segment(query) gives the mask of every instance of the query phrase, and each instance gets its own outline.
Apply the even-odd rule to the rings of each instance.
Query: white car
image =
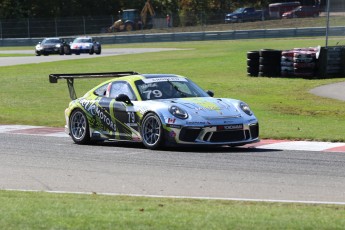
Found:
[[[100,43],[95,41],[92,37],[78,37],[74,39],[74,40],[70,45],[71,53],[74,54],[78,55],[81,53],[89,53],[90,55],[94,54],[94,53],[98,55],[101,54],[101,45]]]

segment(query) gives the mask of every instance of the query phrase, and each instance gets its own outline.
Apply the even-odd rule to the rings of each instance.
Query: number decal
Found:
[[[153,95],[153,97],[158,98],[162,97],[162,92],[159,90],[149,90],[142,92],[147,95],[146,96],[146,97],[148,100],[151,99],[151,95]]]
[[[133,112],[127,112],[128,116],[128,123],[135,123],[135,113]]]

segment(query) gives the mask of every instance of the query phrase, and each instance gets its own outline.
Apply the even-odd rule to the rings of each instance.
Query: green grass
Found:
[[[19,57],[28,56],[32,56],[32,54],[8,54],[2,53],[4,54],[0,54],[0,58],[3,57]]]
[[[24,192],[0,191],[0,225],[2,229],[121,229],[254,229],[343,229],[345,225],[345,206],[327,205],[313,205],[281,203],[263,203],[232,201],[188,199],[152,198],[120,196],[84,195],[60,194],[53,194],[41,192]]]
[[[181,48],[186,50],[127,55],[68,61],[0,67],[0,77],[1,81],[0,90],[0,118],[2,124],[20,124],[54,126],[62,127],[64,123],[63,112],[69,102],[69,98],[66,83],[62,81],[57,84],[49,84],[48,75],[52,73],[98,72],[133,70],[142,73],[172,73],[179,74],[189,77],[205,89],[214,89],[216,97],[232,97],[246,101],[254,111],[260,121],[261,138],[322,140],[327,141],[345,141],[343,131],[340,127],[345,127],[345,102],[331,99],[318,97],[307,92],[311,89],[318,86],[335,82],[344,81],[344,78],[307,80],[299,78],[268,78],[264,77],[254,78],[246,77],[246,51],[257,50],[264,48],[287,49],[323,45],[325,39],[311,39],[303,38],[294,40],[280,39],[267,39],[257,40],[160,43],[133,44],[105,46],[116,48],[166,47]],[[102,80],[97,79],[89,81],[81,80],[76,82],[77,95],[81,96],[89,89]]]

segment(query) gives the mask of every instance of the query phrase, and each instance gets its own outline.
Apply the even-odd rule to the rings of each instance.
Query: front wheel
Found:
[[[157,115],[153,113],[149,113],[143,120],[141,127],[141,133],[143,141],[143,144],[149,149],[156,149],[160,147],[162,142],[163,142],[163,131],[162,124],[160,119]]]
[[[89,126],[87,118],[85,114],[82,110],[78,109],[77,109],[72,112],[72,113],[70,117],[69,126],[70,134],[74,142],[78,144],[89,144],[90,142]]]

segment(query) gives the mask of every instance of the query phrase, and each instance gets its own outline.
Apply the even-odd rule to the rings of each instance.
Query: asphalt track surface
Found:
[[[270,201],[319,202],[345,204],[345,152],[304,151],[250,148],[178,148],[161,151],[148,150],[139,144],[109,143],[98,145],[75,145],[69,137],[55,137],[49,136],[0,133],[0,189],[77,192],[153,196],[184,197],[224,199],[249,199]]]
[[[47,62],[62,61],[78,59],[93,58],[97,58],[110,56],[123,55],[143,53],[154,52],[175,51],[180,49],[168,48],[117,48],[115,49],[102,49],[101,55],[97,55],[95,54],[91,55],[87,54],[74,55],[59,55],[39,56],[35,56],[34,50],[26,50],[4,51],[0,51],[0,54],[32,54],[32,56],[10,57],[1,57],[0,66],[9,66],[25,64],[30,64]]]
[[[290,149],[283,147],[285,143],[271,143],[261,148],[254,145],[241,148],[218,148],[168,149],[164,151],[150,151],[139,145],[116,143],[107,143],[100,145],[82,146],[74,144],[70,138],[58,131],[25,133],[26,132],[0,132],[0,189],[75,192],[153,196],[186,197],[202,198],[277,201],[345,204],[345,150],[341,144],[325,143],[329,148],[324,147],[322,151],[314,150],[315,145],[307,150],[303,148],[311,143],[302,143],[299,148]],[[147,51],[136,49],[113,49],[103,51],[102,55],[77,55],[65,56],[53,55],[46,57],[27,57],[1,58],[1,65],[13,65],[84,58],[91,58],[134,53]],[[341,90],[338,95],[343,94],[345,86],[341,83],[323,87]],[[146,52],[168,51],[166,49],[150,49]],[[319,94],[325,88],[321,88],[311,93]],[[328,97],[326,89],[320,96]]]

